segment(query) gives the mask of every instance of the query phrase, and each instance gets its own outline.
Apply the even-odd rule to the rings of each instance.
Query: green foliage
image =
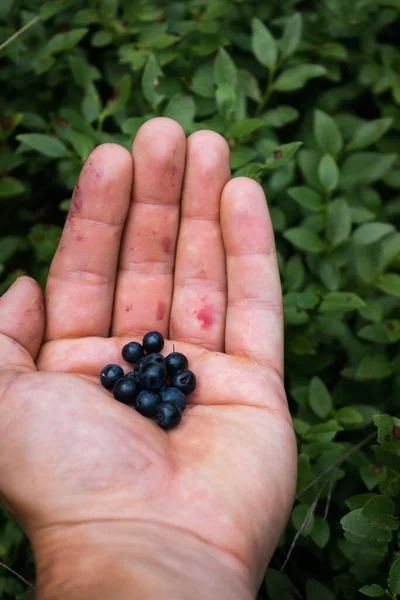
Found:
[[[400,386],[400,231],[400,170],[399,147],[400,115],[400,8],[398,0],[325,0],[313,3],[290,0],[259,2],[252,0],[91,0],[84,4],[74,0],[3,0],[0,5],[0,200],[3,217],[0,224],[0,294],[22,273],[28,273],[44,284],[77,177],[84,161],[96,145],[113,140],[128,148],[141,123],[160,114],[177,120],[188,134],[203,128],[219,132],[230,143],[232,176],[251,176],[261,183],[266,193],[274,226],[283,291],[286,340],[286,386],[299,448],[297,498],[289,524],[267,573],[263,595],[272,599],[351,600],[361,597],[400,597],[399,535],[400,479],[400,422],[396,418]],[[0,559],[32,581],[32,561],[23,533],[10,517],[0,513]],[[8,572],[0,570],[0,598],[21,598],[25,587]],[[279,572],[290,551],[283,574]]]

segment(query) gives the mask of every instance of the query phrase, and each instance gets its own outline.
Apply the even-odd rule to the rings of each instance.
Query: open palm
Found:
[[[285,524],[293,497],[296,470],[293,434],[282,383],[282,320],[281,297],[272,230],[263,190],[253,181],[242,177],[229,181],[229,147],[219,135],[201,130],[187,140],[178,124],[165,118],[146,122],[135,138],[132,156],[122,147],[110,143],[97,148],[87,160],[77,185],[64,231],[50,270],[45,299],[45,318],[40,288],[28,278],[21,278],[0,302],[0,490],[6,505],[16,514],[32,536],[55,527],[115,519],[156,523],[183,530],[245,563],[257,583]],[[178,429],[166,432],[116,400],[98,384],[99,371],[106,363],[121,363],[121,350],[126,341],[139,340],[149,330],[160,330],[166,338],[165,353],[175,350],[186,354],[199,383]]]

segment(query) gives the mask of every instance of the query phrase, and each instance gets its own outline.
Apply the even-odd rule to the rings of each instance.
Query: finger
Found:
[[[44,303],[42,290],[36,281],[26,276],[17,279],[0,300],[0,369],[7,369],[21,367],[33,369],[34,365],[33,361],[37,355],[42,341],[44,329]]]
[[[185,161],[186,141],[183,129],[175,121],[164,118],[156,118],[144,124],[138,132],[133,145],[134,178],[133,187],[133,201],[125,229],[120,260],[112,329],[113,335],[119,336],[127,334],[140,336],[147,331],[156,329],[167,336],[171,302],[176,240],[178,232],[181,190]]]
[[[283,335],[282,296],[275,250],[273,230],[264,193],[261,187],[253,180],[246,178],[236,178],[227,184],[222,195],[221,216],[222,230],[226,253],[228,284],[228,303],[225,344],[226,353],[252,358],[268,364],[281,374],[283,369]]]
[[[173,305],[171,315],[171,338],[198,344],[210,349],[223,350],[226,308],[226,272],[224,250],[220,225],[220,204],[222,191],[230,176],[229,157],[229,147],[225,140],[217,134],[209,131],[200,131],[189,137],[187,145],[187,158],[182,205],[181,225],[179,235],[175,272]]]
[[[51,266],[46,291],[47,326],[46,331],[46,340],[68,337],[93,336],[107,336],[110,328],[117,266],[121,237],[130,201],[132,178],[132,159],[130,153],[122,147],[115,144],[104,144],[95,149],[88,159],[82,171],[75,189],[68,217],[59,246]]]

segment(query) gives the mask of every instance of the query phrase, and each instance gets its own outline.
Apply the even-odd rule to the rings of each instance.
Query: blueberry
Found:
[[[182,391],[185,395],[189,394],[195,389],[196,385],[196,378],[193,372],[189,370],[180,370],[175,373],[171,378],[171,385],[177,388]]]
[[[136,380],[137,374],[135,370],[133,370],[129,372],[124,376],[127,378],[131,379]]]
[[[130,342],[122,348],[122,356],[126,362],[130,363],[134,363],[143,356],[144,351],[142,345],[136,342]]]
[[[166,402],[162,402],[158,407],[154,418],[158,424],[161,428],[166,430],[171,429],[175,427],[180,423],[182,418],[182,414],[180,410],[177,405],[172,403]]]
[[[187,357],[183,354],[178,352],[172,352],[166,357],[165,361],[167,372],[172,375],[179,370],[187,369],[188,365],[188,361]]]
[[[142,364],[141,362],[142,367],[151,363],[155,363],[165,368],[165,359],[163,355],[159,353],[151,353],[149,354],[144,356],[143,359]]]
[[[144,362],[145,358],[145,356],[141,356],[135,363],[134,368],[135,371],[139,371],[141,368]]]
[[[143,346],[144,350],[148,353],[160,353],[164,346],[164,339],[161,333],[155,331],[151,331],[146,334],[143,339]]]
[[[157,408],[161,401],[160,395],[154,392],[147,390],[142,390],[138,395],[136,399],[136,410],[142,415],[146,417],[152,417],[156,414]]]
[[[100,375],[100,381],[103,386],[108,389],[112,389],[118,380],[124,377],[124,373],[122,368],[115,364],[109,364],[102,369]]]
[[[186,401],[185,396],[182,391],[174,387],[166,387],[161,390],[161,398],[163,402],[169,402],[177,405],[182,412],[186,409]]]
[[[125,404],[129,405],[133,405],[139,390],[137,382],[131,378],[125,377],[119,380],[114,387],[113,391],[113,395],[115,399]]]
[[[139,385],[142,390],[159,391],[163,387],[166,382],[167,375],[165,369],[161,366],[156,363],[149,363],[148,365],[144,365],[139,374]]]

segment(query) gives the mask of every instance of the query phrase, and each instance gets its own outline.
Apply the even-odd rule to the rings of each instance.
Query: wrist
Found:
[[[175,598],[182,600],[212,599],[252,600],[256,592],[247,568],[234,556],[210,546],[190,533],[169,526],[152,523],[101,522],[59,528],[43,534],[33,542],[37,567],[37,600],[90,600],[94,598],[98,600],[152,600],[156,598],[160,600]]]

